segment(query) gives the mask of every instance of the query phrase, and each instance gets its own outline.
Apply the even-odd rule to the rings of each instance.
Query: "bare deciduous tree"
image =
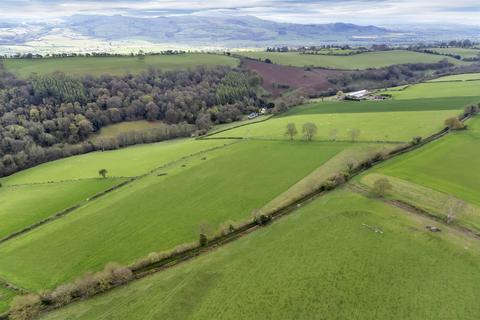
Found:
[[[294,136],[296,136],[298,132],[295,124],[293,123],[288,123],[286,127],[286,131],[285,134],[286,135],[290,137],[290,140],[293,140],[294,138]]]
[[[445,124],[449,129],[454,130],[458,130],[463,129],[465,128],[465,124],[462,122],[456,117],[452,117],[445,120]]]
[[[318,129],[317,130],[317,126],[313,123],[308,122],[303,125],[303,133],[306,140],[311,141],[316,134]]]
[[[388,191],[392,190],[394,188],[393,187],[387,178],[379,178],[374,182],[372,190],[372,193],[377,196],[384,197]]]
[[[456,220],[457,216],[465,209],[466,205],[466,203],[462,200],[457,198],[451,197],[449,197],[446,201],[444,205],[446,216],[446,223],[449,224]]]
[[[333,141],[337,140],[337,135],[338,137],[339,130],[334,128],[335,129],[330,130],[330,139]]]
[[[348,133],[350,137],[352,142],[355,142],[357,140],[360,135],[360,131],[361,130],[353,128],[355,129],[350,129],[348,132]]]

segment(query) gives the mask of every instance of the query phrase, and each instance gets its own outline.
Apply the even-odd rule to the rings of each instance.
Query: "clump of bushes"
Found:
[[[411,141],[411,145],[417,145],[421,143],[422,139],[422,137],[418,136],[414,137],[413,137]]]
[[[38,295],[32,294],[21,296],[17,296],[12,302],[9,317],[16,320],[26,320],[35,318],[41,311],[51,307],[55,308],[63,306],[76,299],[83,299],[107,290],[111,288],[129,282],[133,277],[133,273],[130,268],[114,263],[108,263],[103,270],[95,273],[88,273],[71,283],[63,284],[59,286],[52,291],[45,291]]]
[[[127,267],[134,272],[142,269],[148,266],[159,262],[165,259],[167,259],[179,254],[186,252],[189,250],[196,248],[198,244],[194,242],[194,243],[185,244],[176,246],[174,249],[166,251],[160,252],[152,252],[147,256],[139,259]]]
[[[387,178],[379,178],[374,182],[373,187],[371,191],[373,196],[381,197],[385,197],[386,194],[393,189],[393,187],[390,182]]]
[[[9,319],[16,320],[26,320],[35,318],[42,310],[42,305],[40,297],[37,295],[31,294],[27,294],[29,295],[16,296],[11,303],[11,307],[9,315]]]
[[[346,171],[343,171],[329,178],[323,185],[323,189],[327,191],[332,190],[343,184],[347,182],[350,176],[350,173]],[[352,169],[353,171],[353,166]]]
[[[452,117],[445,120],[445,125],[451,130],[461,130],[466,128],[465,124],[456,117]]]
[[[473,116],[479,113],[480,112],[480,108],[479,105],[470,105],[465,108],[464,113],[465,116]]]

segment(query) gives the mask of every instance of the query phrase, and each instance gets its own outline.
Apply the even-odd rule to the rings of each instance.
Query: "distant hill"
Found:
[[[62,21],[37,23],[19,23],[0,21],[0,51],[7,46],[14,46],[9,52],[13,52],[23,44],[27,52],[34,48],[43,47],[44,50],[66,50],[79,46],[88,51],[114,50],[109,42],[122,42],[122,46],[129,43],[135,46],[138,41],[148,44],[159,44],[177,48],[197,48],[202,47],[233,48],[277,46],[294,46],[328,44],[370,45],[374,43],[403,44],[469,38],[473,40],[480,40],[480,28],[473,26],[443,26],[423,25],[413,26],[405,25],[388,27],[362,26],[348,23],[306,24],[281,23],[248,16],[220,15],[206,16],[193,14],[144,18],[118,15],[111,16],[97,15],[76,15],[66,18]],[[80,45],[71,43],[79,40]]]
[[[190,15],[186,16],[181,16],[150,18],[140,18],[121,16],[86,16],[78,15],[71,18],[66,25],[76,32],[93,37],[111,40],[127,39],[131,38],[148,40],[154,42],[176,42],[202,44],[240,42],[287,44],[294,42],[303,43],[322,39],[339,40],[348,40],[355,36],[360,37],[364,36],[373,37],[383,36],[392,32],[386,29],[373,26],[363,26],[342,23],[328,24],[313,24],[305,25],[282,23],[264,20],[249,16],[217,16],[211,17]]]

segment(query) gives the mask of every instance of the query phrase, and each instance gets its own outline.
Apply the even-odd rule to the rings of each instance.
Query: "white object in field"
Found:
[[[367,90],[360,90],[362,91],[358,91],[350,93],[347,94],[348,97],[355,98],[357,99],[362,98],[369,94],[369,91]]]

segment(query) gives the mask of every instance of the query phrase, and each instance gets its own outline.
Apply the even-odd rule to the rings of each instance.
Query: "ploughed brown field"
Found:
[[[342,71],[319,69],[306,70],[305,68],[285,66],[274,64],[270,64],[253,60],[245,59],[243,66],[255,72],[263,78],[263,87],[274,96],[277,96],[291,89],[297,89],[301,88],[310,89],[317,91],[321,91],[328,90],[332,85],[328,80],[329,77],[334,77]],[[286,85],[290,88],[283,87],[281,86]]]

